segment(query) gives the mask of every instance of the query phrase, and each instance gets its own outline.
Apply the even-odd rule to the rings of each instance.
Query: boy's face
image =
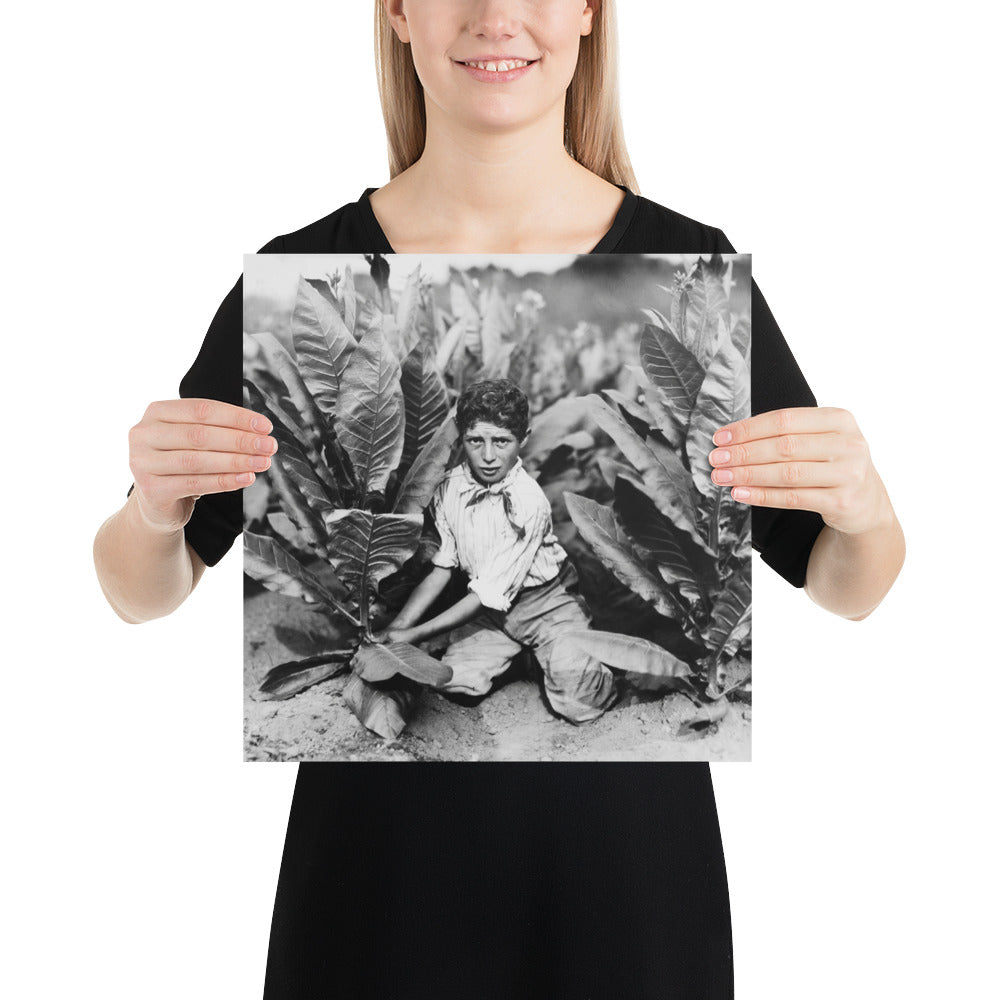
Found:
[[[515,464],[528,435],[519,441],[510,429],[484,421],[478,421],[466,430],[462,443],[466,460],[473,475],[481,484],[490,485],[503,479]]]

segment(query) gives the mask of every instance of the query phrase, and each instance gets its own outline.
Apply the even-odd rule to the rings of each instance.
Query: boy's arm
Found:
[[[523,537],[515,543],[504,542],[489,561],[491,573],[488,577],[480,576],[470,580],[470,592],[455,604],[428,622],[406,630],[404,641],[416,643],[457,627],[471,620],[486,606],[502,611],[508,610],[512,599],[520,589],[544,537],[551,525],[550,509],[546,503],[539,505],[530,513]]]
[[[483,606],[506,612],[521,588],[546,534],[551,529],[551,509],[543,496],[540,501],[528,512],[522,537],[516,541],[500,540],[479,574],[470,580],[470,590],[478,595]]]
[[[484,606],[476,593],[470,591],[458,602],[431,620],[416,626],[392,632],[392,638],[396,641],[407,642],[413,644],[426,640],[464,624],[476,616]]]
[[[389,633],[409,629],[426,611],[442,592],[450,579],[454,570],[450,567],[435,566],[413,591],[401,610],[388,626],[375,635],[381,638]]]
[[[441,542],[440,546],[432,561],[434,567],[414,590],[401,610],[390,624],[374,636],[379,641],[418,641],[409,636],[411,628],[442,593],[458,563],[456,544],[451,528],[443,514],[442,508],[444,489],[443,485],[436,490],[431,509]]]

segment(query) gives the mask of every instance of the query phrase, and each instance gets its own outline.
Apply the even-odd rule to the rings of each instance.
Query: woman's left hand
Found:
[[[716,484],[730,488],[736,501],[772,508],[795,508],[818,512],[829,527],[846,534],[859,534],[879,526],[884,520],[889,498],[871,460],[868,446],[849,410],[835,407],[796,407],[770,411],[721,427],[712,438],[717,447],[708,456],[713,469],[712,478]]]

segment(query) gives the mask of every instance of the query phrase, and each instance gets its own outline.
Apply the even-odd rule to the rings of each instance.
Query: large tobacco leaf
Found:
[[[659,679],[664,687],[694,691],[693,685],[688,679],[693,672],[686,662],[652,641],[637,637],[593,629],[566,632],[560,639],[573,645],[580,654],[594,657],[604,664],[632,673],[648,675]]]
[[[344,590],[334,593],[302,565],[299,560],[275,539],[244,530],[244,571],[267,588],[285,596],[296,597],[324,605],[332,611],[341,614],[354,625],[360,626],[361,622],[348,609],[349,594]]]
[[[464,318],[460,318],[451,325],[440,340],[436,353],[436,365],[441,372],[448,370],[457,351],[464,341],[466,322]]]
[[[356,327],[357,301],[358,298],[352,271],[350,265],[345,265],[344,273],[338,287],[339,294],[343,303],[345,326],[354,338],[358,340],[358,333]]]
[[[384,493],[390,476],[401,459],[404,440],[404,409],[400,378],[400,365],[380,329],[373,328],[364,335],[352,354],[342,376],[336,417],[337,437],[349,457],[357,479],[361,497],[374,493]]]
[[[689,600],[701,599],[706,605],[709,601],[708,587],[718,583],[716,562],[695,540],[690,531],[681,528],[659,513],[650,498],[626,479],[620,477],[615,484],[615,506],[628,533],[637,544],[650,553],[664,582],[676,585]]]
[[[355,346],[355,341],[333,303],[321,294],[305,279],[300,278],[291,319],[291,332],[293,344],[303,380],[326,419],[328,428],[333,428],[340,381]]]
[[[527,466],[535,468],[540,467],[558,445],[570,434],[592,425],[588,407],[588,399],[581,397],[569,396],[556,401],[532,419],[531,432],[521,453],[522,459]]]
[[[601,561],[621,582],[667,618],[681,618],[677,601],[669,592],[664,583],[651,573],[632,549],[628,538],[620,530],[614,515],[610,509],[586,497],[566,492],[565,497],[566,507],[576,527]]]
[[[465,270],[452,269],[453,278],[450,283],[450,300],[452,311],[457,320],[462,321],[463,342],[467,351],[475,356],[482,357],[482,342],[480,334],[480,312],[479,307],[480,293]]]
[[[711,622],[707,634],[709,647],[717,650],[719,655],[733,656],[751,632],[752,574],[751,567],[746,565],[729,577],[723,590],[713,605]]]
[[[400,353],[406,355],[421,339],[421,306],[422,302],[421,271],[419,262],[407,277],[403,288],[398,298],[394,315],[394,322]]]
[[[713,357],[698,395],[696,407],[691,419],[686,446],[693,481],[701,493],[710,500],[715,500],[721,488],[711,481],[712,467],[707,457],[715,446],[711,438],[718,427],[750,417],[750,380],[748,362],[727,339]]]
[[[683,345],[672,328],[662,329],[647,323],[640,339],[640,357],[644,368],[652,384],[662,392],[666,402],[677,417],[682,427],[686,427],[705,376],[705,370],[694,355]]]
[[[727,309],[727,297],[722,277],[725,266],[718,255],[714,255],[709,262],[699,259],[687,284],[689,304],[686,327],[686,342],[695,356],[706,367],[716,351],[719,323]]]
[[[323,515],[333,509],[329,504],[313,505],[299,487],[299,481],[286,472],[286,463],[282,455],[282,460],[272,459],[270,480],[285,515],[297,531],[297,535],[316,552],[326,557],[330,555],[327,542],[327,534],[323,520]]]
[[[315,684],[337,675],[347,669],[354,651],[353,647],[328,651],[299,660],[280,664],[270,669],[259,687],[256,697],[261,700],[281,700],[289,698]]]
[[[332,512],[326,519],[331,539],[332,560],[340,579],[351,589],[357,593],[363,622],[367,623],[367,599],[369,592],[376,589],[379,582],[399,569],[417,550],[423,522],[422,517],[416,514],[377,514],[361,509],[354,508]]]
[[[341,693],[346,704],[366,727],[385,739],[394,739],[402,733],[417,704],[417,693],[409,688],[386,688],[367,682],[358,674],[352,671]]]
[[[291,402],[295,407],[298,426],[309,433],[316,442],[320,442],[326,437],[326,420],[305,383],[296,363],[286,349],[274,335],[268,332],[263,332],[255,335],[262,351],[269,361],[271,368],[282,380]],[[284,410],[279,400],[275,409]]]
[[[429,503],[437,486],[442,480],[458,439],[457,423],[450,414],[439,426],[407,471],[397,490],[393,512],[399,514],[416,514],[423,510]]]
[[[592,418],[615,442],[624,455],[636,469],[642,479],[647,494],[659,510],[674,523],[687,531],[698,545],[706,547],[697,528],[697,513],[690,489],[690,475],[677,456],[665,448],[658,456],[617,411],[610,407],[597,395],[587,397]]]
[[[374,643],[363,642],[356,651],[352,663],[353,668],[364,680],[372,682],[385,680],[398,674],[427,685],[440,686],[452,679],[452,670],[447,665],[415,646],[404,642]]]
[[[495,369],[503,347],[504,338],[511,330],[510,312],[505,301],[503,293],[497,285],[493,285],[483,294],[482,318],[480,333],[483,370],[491,377],[496,377],[498,373]],[[508,348],[512,349],[513,345],[509,343]]]
[[[313,401],[310,410],[316,420],[310,426],[299,412],[292,416],[286,411],[286,404],[270,384],[258,385],[245,377],[243,381],[245,399],[248,406],[266,416],[272,423],[272,435],[278,443],[280,459],[293,474],[303,478],[302,490],[312,492],[317,501],[324,493],[328,503],[339,504],[342,498],[341,484],[336,477],[339,472],[345,485],[349,479],[340,462],[335,443],[331,438],[322,415]],[[279,358],[287,358],[287,352],[271,336],[272,343],[268,349]],[[302,392],[312,401],[303,383],[296,386],[296,392]],[[326,461],[324,455],[328,456],[333,461]]]
[[[445,384],[435,364],[431,350],[422,343],[418,343],[407,356],[402,366],[401,383],[405,406],[405,429],[402,459],[399,466],[400,473],[405,473],[448,415],[449,407]]]

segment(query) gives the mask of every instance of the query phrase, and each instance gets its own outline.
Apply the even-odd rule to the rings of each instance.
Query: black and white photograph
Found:
[[[243,405],[269,419],[278,451],[243,496],[244,622],[244,757],[251,761],[749,760],[751,748],[751,510],[713,480],[709,456],[715,431],[750,415],[750,257],[746,254],[306,254],[246,254],[243,290]]]

